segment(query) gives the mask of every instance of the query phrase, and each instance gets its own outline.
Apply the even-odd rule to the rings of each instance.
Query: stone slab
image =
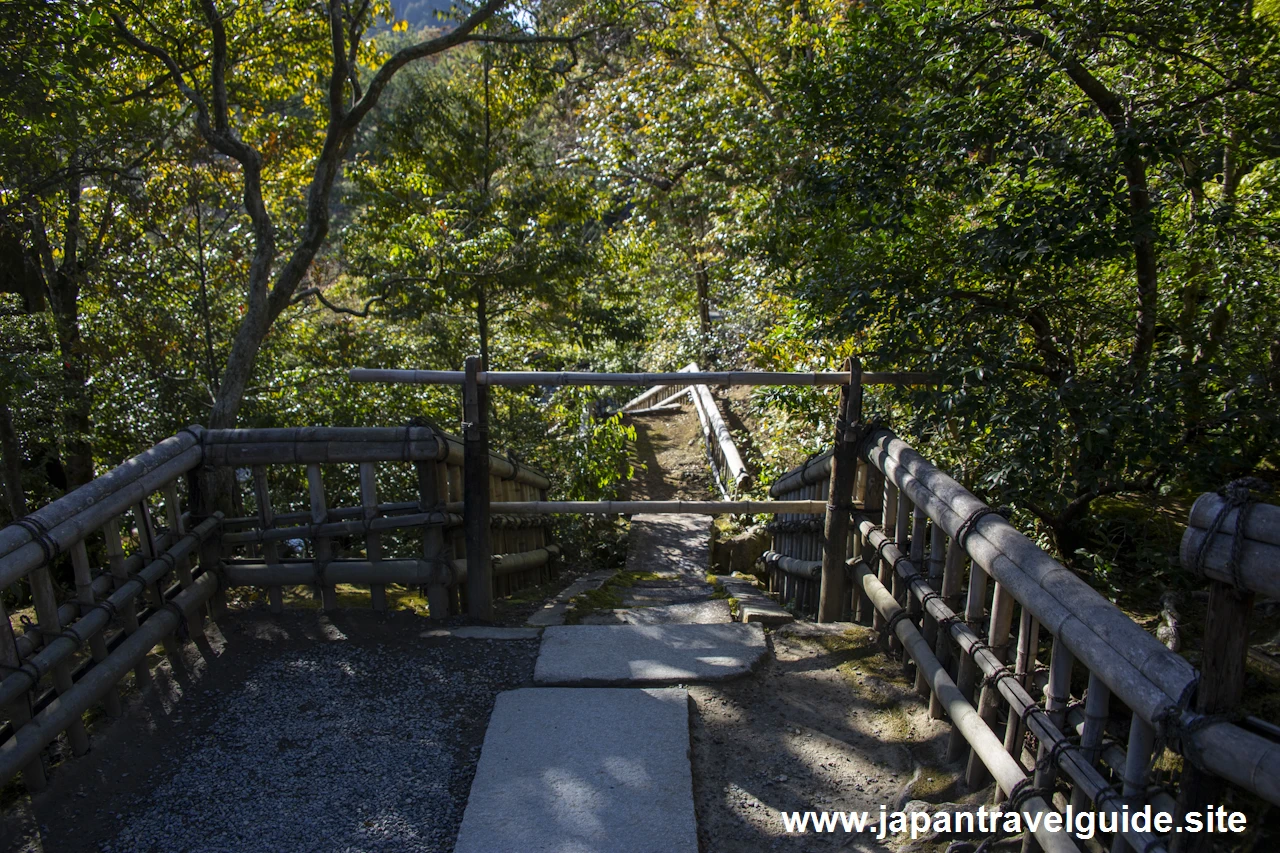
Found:
[[[603,686],[616,685],[655,686],[727,680],[748,674],[767,652],[763,630],[759,624],[730,623],[726,624],[619,625],[577,625],[549,627],[544,633],[534,676],[535,683],[550,685]]]
[[[572,598],[587,591],[599,588],[617,572],[607,570],[592,573],[580,578],[562,591],[526,620],[526,625],[540,627],[564,624],[564,619]]]
[[[795,618],[793,614],[775,603],[764,599],[757,601],[753,599],[745,602],[740,601],[738,608],[739,621],[743,623],[755,623],[772,626],[787,624],[793,622]]]
[[[449,637],[463,639],[505,640],[524,640],[537,639],[541,634],[541,628],[531,627],[468,626],[456,628],[434,629],[422,632],[419,636],[426,637]]]
[[[712,518],[708,516],[679,514],[638,514],[632,516],[626,567],[627,571],[636,572],[652,571],[665,575],[673,573],[703,579],[709,567]]]
[[[499,693],[490,720],[454,853],[697,853],[698,843],[691,780],[688,697],[684,689],[617,689],[529,688]]]
[[[668,624],[713,624],[728,623],[733,620],[727,600],[719,599],[659,606],[599,611],[583,617],[581,625],[613,625],[620,624],[643,625]]]

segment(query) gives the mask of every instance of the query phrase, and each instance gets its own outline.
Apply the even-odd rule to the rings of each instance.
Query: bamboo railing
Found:
[[[136,687],[153,680],[146,656],[158,643],[175,660],[185,640],[202,635],[205,606],[220,608],[227,588],[265,587],[272,612],[282,609],[284,587],[313,586],[325,609],[337,607],[337,584],[368,586],[372,607],[385,610],[387,584],[425,586],[432,613],[459,613],[466,603],[467,557],[460,516],[446,506],[463,500],[462,441],[428,427],[207,430],[193,425],[80,488],[0,530],[0,589],[24,578],[31,586],[36,618],[19,635],[0,603],[0,786],[20,771],[32,791],[45,787],[44,750],[65,732],[73,755],[84,755],[90,745],[82,714],[100,704],[109,718],[120,716],[122,681],[132,672]],[[500,512],[490,519],[494,593],[500,596],[546,577],[558,548],[549,542],[544,519]],[[541,473],[496,454],[489,454],[489,493],[510,503],[545,501],[549,482]],[[233,517],[211,509],[218,470],[231,474]],[[75,595],[60,602],[51,569],[67,558],[74,576]],[[390,490],[395,501],[380,500],[380,490]]]
[[[1155,810],[1177,814],[1214,802],[1204,781],[1229,782],[1274,804],[1280,803],[1280,743],[1218,715],[1232,709],[1206,701],[1211,651],[1207,647],[1205,677],[961,486],[885,428],[863,436],[858,451],[850,534],[843,550],[853,592],[841,600],[837,618],[873,624],[916,671],[917,689],[930,699],[931,715],[953,722],[950,757],[967,756],[965,779],[973,790],[994,779],[997,803],[1013,791],[1033,809],[1074,807],[1117,813],[1150,802]],[[1223,499],[1209,494],[1196,503],[1183,547],[1184,564],[1212,534],[1198,568],[1218,585],[1233,579],[1245,588],[1275,594],[1280,568],[1273,549],[1280,544],[1280,508],[1258,506],[1243,526],[1235,575],[1228,569],[1237,515],[1226,514],[1218,532],[1210,531]],[[810,518],[782,514],[772,524],[773,546],[766,558],[772,592],[804,613],[815,614],[823,581],[823,529]],[[812,500],[824,494],[834,459],[830,450],[779,478],[769,493],[775,500]],[[1130,830],[1113,839],[1113,851],[1187,849],[1191,841]],[[1152,771],[1166,747],[1181,756],[1186,769],[1180,780]],[[1219,653],[1213,671],[1235,660],[1242,669],[1243,645]],[[1068,836],[1035,836],[1045,849],[1071,842]],[[1232,638],[1244,633],[1240,622],[1223,613]],[[1179,801],[1166,790],[1177,781]],[[1038,662],[1047,649],[1047,670]]]

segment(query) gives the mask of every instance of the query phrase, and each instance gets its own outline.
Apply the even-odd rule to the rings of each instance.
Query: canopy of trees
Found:
[[[869,369],[931,369],[946,378],[940,387],[880,392],[869,407],[989,499],[1014,506],[1066,559],[1105,578],[1118,553],[1107,519],[1120,501],[1154,512],[1180,495],[1276,467],[1280,425],[1280,7],[1274,2],[1107,0],[1072,2],[745,0],[561,0],[525,6],[494,0],[438,16],[431,4],[347,0],[184,4],[14,0],[0,13],[0,452],[5,460],[0,520],[20,515],[191,421],[211,426],[394,423],[422,415],[446,425],[458,415],[451,392],[347,384],[351,365],[457,368],[467,353],[484,352],[495,367],[675,368],[693,357],[709,365],[823,370],[856,353]],[[562,474],[566,491],[582,496],[614,490],[627,468],[619,425],[585,418],[586,394],[503,393],[495,398],[495,438]],[[755,396],[763,427],[753,441],[765,480],[826,441],[833,407],[818,394],[780,390]]]

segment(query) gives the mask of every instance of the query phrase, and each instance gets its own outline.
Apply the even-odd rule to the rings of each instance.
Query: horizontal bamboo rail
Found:
[[[763,371],[611,373],[531,371],[484,371],[477,374],[478,384],[493,386],[597,386],[690,385],[739,386],[838,386],[848,383],[849,374],[842,372],[769,372]],[[356,368],[349,371],[348,376],[352,381],[438,385],[463,385],[466,377],[464,371]],[[937,374],[922,372],[863,372],[863,384],[882,385],[921,385],[936,384],[942,381]]]
[[[1199,570],[1212,579],[1228,583],[1235,583],[1230,568],[1235,534],[1240,509],[1229,509],[1202,556],[1201,551],[1217,516],[1224,509],[1225,499],[1218,494],[1208,493],[1200,496],[1192,506],[1187,529],[1181,542],[1180,557],[1182,565],[1192,570]],[[1250,589],[1276,599],[1280,599],[1280,507],[1264,504],[1252,506],[1243,529],[1239,563],[1240,581]]]
[[[521,514],[692,514],[710,515],[731,514],[765,514],[790,513],[820,515],[825,512],[825,503],[821,501],[710,501],[677,500],[673,501],[579,501],[491,502],[490,506],[494,513]],[[458,504],[451,504],[447,506],[452,512]]]
[[[1187,756],[1187,774],[1199,768],[1274,803],[1280,795],[1280,745],[1254,731],[1189,708],[1188,698],[1199,676],[1186,660],[1172,652],[968,492],[885,429],[860,437],[854,520],[846,550],[848,565],[858,582],[841,615],[885,628],[895,619],[889,646],[916,667],[917,687],[931,699],[931,713],[953,717],[951,757],[971,753],[965,781],[980,787],[986,771],[996,775],[997,799],[1019,780],[1001,774],[998,765],[1007,759],[1024,763],[1037,788],[1050,787],[1059,773],[1071,785],[1070,801],[1078,811],[1093,802],[1098,810],[1116,812],[1125,798],[1133,809],[1145,799],[1168,811],[1174,802],[1168,794],[1148,792],[1154,749],[1167,747]],[[1280,544],[1280,509],[1256,504],[1235,544],[1236,511],[1220,519],[1220,531],[1203,554],[1203,571],[1214,583],[1231,582],[1229,562],[1233,543],[1241,557],[1235,581],[1260,590],[1277,590],[1280,564],[1271,549]],[[771,525],[774,547],[765,556],[772,590],[802,611],[816,612],[822,531],[801,517],[780,515]],[[817,497],[831,480],[830,450],[782,476],[769,491],[776,500]],[[1216,495],[1198,500],[1182,547],[1183,564],[1191,564],[1223,504]],[[1084,665],[1089,674],[1083,714],[1071,710],[1072,668]],[[1168,839],[1131,832],[1115,843],[1138,850],[1161,850]],[[964,699],[962,708],[940,696],[935,673],[940,666]],[[1127,740],[1107,741],[1119,711],[1128,712]],[[1048,637],[1051,656],[1046,680],[1039,681],[1035,665]],[[955,711],[982,721],[978,740],[955,719]],[[1033,756],[1023,751],[1023,735],[1030,733],[1040,746]],[[998,722],[1005,735],[1001,755],[990,742]],[[1043,686],[1043,702],[1032,694]]]
[[[855,563],[855,578],[880,614],[890,623],[896,620],[894,632],[923,671],[933,693],[939,697],[953,724],[965,737],[993,771],[1002,787],[1010,790],[1027,779],[1026,771],[1004,750],[1003,745],[983,720],[934,655],[916,626],[906,619],[900,618],[903,608],[864,563]],[[1077,853],[1077,847],[1067,834],[1047,831],[1041,822],[1035,837],[1043,849],[1052,853],[1063,851]],[[1027,798],[1024,815],[1046,814],[1055,811],[1042,795]]]

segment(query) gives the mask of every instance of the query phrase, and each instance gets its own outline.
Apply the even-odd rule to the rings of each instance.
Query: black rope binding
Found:
[[[185,642],[190,638],[190,634],[188,620],[185,611],[173,601],[167,601],[160,609],[173,611],[178,618],[178,622],[176,630],[176,634],[179,640]]]
[[[961,548],[967,550],[967,539],[975,532],[977,522],[987,515],[996,514],[1008,521],[1012,514],[1012,509],[1006,506],[996,507],[982,506],[970,514],[962,523],[956,533],[955,540]]]
[[[1247,519],[1253,507],[1257,502],[1257,495],[1268,494],[1272,491],[1271,484],[1254,477],[1245,477],[1233,481],[1218,490],[1217,494],[1225,500],[1210,525],[1195,557],[1194,570],[1199,574],[1204,575],[1208,552],[1217,534],[1221,532],[1227,517],[1232,511],[1238,510],[1229,559],[1228,570],[1233,585],[1238,592],[1248,591],[1241,573],[1240,560],[1243,554],[1244,534]]]
[[[891,617],[886,621],[884,631],[886,636],[894,634],[897,624],[904,620],[909,618],[910,614],[907,609],[901,608]]]

